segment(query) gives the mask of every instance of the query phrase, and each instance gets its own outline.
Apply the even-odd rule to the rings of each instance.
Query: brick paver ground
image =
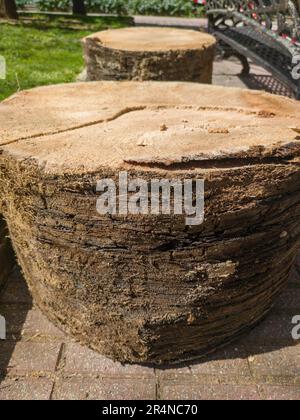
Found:
[[[242,67],[238,60],[233,58],[229,60],[222,60],[217,57],[214,66],[214,71],[213,84],[221,85],[225,86],[242,87],[253,89],[265,90],[269,92],[287,96],[291,96],[291,92],[286,89],[284,85],[277,81],[266,71],[250,62],[251,66],[251,71],[249,76],[243,77],[240,74]],[[138,26],[156,26],[175,27],[195,30],[206,31],[207,29],[208,23],[206,18],[188,18],[149,16],[134,16],[135,24]]]
[[[280,399],[300,400],[300,341],[294,341],[291,334],[293,326],[292,318],[300,313],[300,255],[291,277],[288,289],[283,293],[272,312],[263,323],[249,334],[226,348],[204,359],[180,366],[157,369],[135,365],[121,365],[102,356],[75,342],[50,323],[33,304],[23,278],[17,269],[8,280],[6,288],[0,296],[0,314],[5,316],[7,323],[7,340],[0,342],[0,400],[11,399],[154,399],[236,399],[255,400],[259,399],[274,400]],[[213,84],[261,89],[283,94],[288,94],[284,87],[275,81],[269,74],[259,67],[252,65],[250,77],[244,78],[240,77],[241,65],[234,59],[224,61],[217,57],[214,68]],[[175,26],[185,26],[187,21],[172,21]],[[152,18],[148,18],[140,24],[155,24]],[[159,25],[171,23],[159,20]],[[188,25],[198,24],[200,22],[192,21]]]

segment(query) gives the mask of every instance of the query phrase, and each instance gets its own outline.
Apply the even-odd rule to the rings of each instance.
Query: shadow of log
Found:
[[[7,226],[4,220],[0,214],[0,291],[4,287],[9,274],[12,270],[15,264],[14,252],[13,252],[9,237]]]
[[[29,310],[32,306],[32,301],[26,285],[16,265],[14,254],[10,241],[6,224],[4,220],[0,216],[0,304],[1,328],[2,330],[0,336],[5,336],[5,339],[0,339],[0,382],[5,377],[16,343],[22,338],[22,328]]]

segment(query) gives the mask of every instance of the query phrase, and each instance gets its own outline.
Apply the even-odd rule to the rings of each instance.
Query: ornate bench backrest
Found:
[[[275,38],[289,49],[295,52],[300,50],[300,20],[299,16],[300,0],[207,0],[207,13],[215,25],[227,24],[231,19],[234,26],[243,23],[248,25],[255,26],[257,30],[260,30]]]

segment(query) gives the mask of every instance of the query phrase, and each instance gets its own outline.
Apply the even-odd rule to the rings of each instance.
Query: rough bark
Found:
[[[16,5],[15,0],[0,0],[0,17],[2,17],[12,19],[18,19],[18,17]]]
[[[85,5],[84,0],[72,0],[72,10],[73,14],[78,15],[86,15],[86,9]]]
[[[141,80],[176,81],[191,81],[211,84],[215,44],[215,39],[211,36],[200,32],[165,28],[127,28],[119,30],[111,30],[89,36],[83,39],[84,54],[87,70],[87,80],[91,81],[102,80]]]
[[[121,83],[105,82],[39,88],[13,97],[0,105],[0,123],[4,130],[0,134],[0,154],[2,211],[7,221],[17,255],[36,302],[55,323],[95,350],[121,361],[152,363],[176,362],[193,358],[216,349],[253,327],[265,316],[288,281],[288,275],[299,245],[300,231],[300,171],[299,164],[300,146],[297,132],[300,113],[300,104],[294,101],[261,93],[184,83]],[[184,216],[151,215],[101,216],[96,211],[96,181],[105,178],[117,179],[119,170],[127,170],[131,178],[142,177],[149,181],[153,178],[184,179],[194,177],[205,179],[205,222],[199,226],[186,228]],[[25,108],[30,111],[24,118],[19,110]],[[160,132],[160,123],[166,128]]]

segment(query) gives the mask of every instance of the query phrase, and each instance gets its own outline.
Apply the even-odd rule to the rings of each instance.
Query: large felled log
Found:
[[[98,82],[44,87],[20,93],[0,104],[1,182],[2,212],[5,216],[19,261],[36,302],[55,323],[94,349],[115,359],[133,362],[177,362],[210,352],[249,329],[265,316],[284,287],[299,244],[300,216],[299,122],[300,104],[292,100],[257,92],[187,83],[129,82]],[[104,178],[118,179],[120,171],[127,171],[131,179],[142,178],[148,182],[154,178],[180,180],[198,178],[205,180],[205,222],[198,226],[186,226],[184,215],[100,215],[96,210],[97,199],[96,182]]]
[[[168,28],[151,28],[137,27],[114,30],[108,30],[91,35],[83,39],[84,54],[87,70],[87,80],[93,81],[100,80],[148,80],[171,81],[191,81],[203,83],[211,83],[214,56],[215,38],[208,34],[190,30],[184,30]]]

